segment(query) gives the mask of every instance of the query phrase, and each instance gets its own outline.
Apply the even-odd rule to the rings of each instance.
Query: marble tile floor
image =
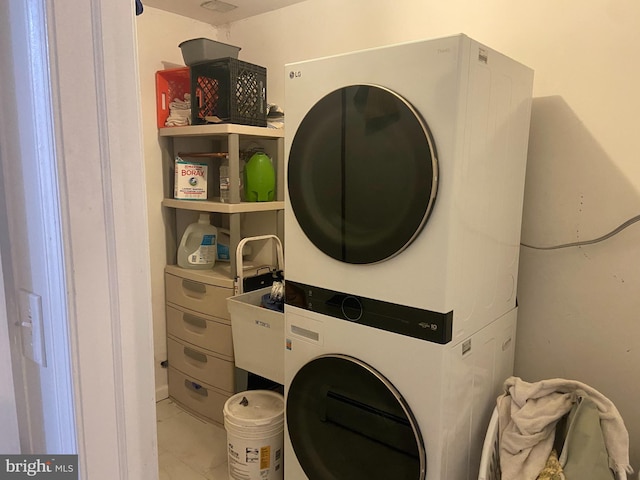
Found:
[[[156,403],[159,468],[159,480],[228,480],[227,464],[226,431],[222,427],[202,421],[184,410],[168,398]]]

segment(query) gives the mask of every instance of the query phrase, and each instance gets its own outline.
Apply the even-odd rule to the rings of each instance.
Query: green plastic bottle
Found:
[[[246,164],[244,171],[244,185],[245,201],[254,202],[272,201],[275,199],[276,177],[273,165],[269,157],[265,153],[259,152],[253,155]]]

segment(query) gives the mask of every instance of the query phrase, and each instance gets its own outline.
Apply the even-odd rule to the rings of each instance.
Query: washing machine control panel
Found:
[[[451,341],[452,333],[453,312],[443,313],[430,311],[368,298],[331,290],[287,280],[285,284],[285,304],[375,328],[441,344],[445,344]]]

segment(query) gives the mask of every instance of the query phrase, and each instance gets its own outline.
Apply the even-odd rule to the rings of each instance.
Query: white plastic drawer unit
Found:
[[[225,299],[233,294],[233,288],[226,288],[167,273],[165,275],[166,297],[166,301],[185,308],[217,317],[226,319],[230,319]]]
[[[228,360],[222,359],[207,351],[190,344],[184,343],[170,337],[167,340],[169,365],[187,375],[195,378],[205,383],[230,393],[234,393],[234,363]]]
[[[186,375],[179,371],[170,367],[168,370],[169,388],[173,399],[187,409],[198,415],[222,425],[224,421],[223,416],[223,412],[224,404],[231,395]]]
[[[231,325],[225,321],[199,312],[193,312],[177,306],[167,305],[166,311],[167,325],[167,333],[172,336],[208,350],[214,351],[221,355],[225,356],[229,360],[233,360],[233,345],[232,340]]]

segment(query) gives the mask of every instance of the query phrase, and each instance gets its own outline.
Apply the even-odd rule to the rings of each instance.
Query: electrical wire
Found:
[[[626,221],[610,232],[604,235],[594,239],[574,242],[563,244],[543,247],[531,245],[525,243],[521,243],[521,246],[537,250],[551,250],[595,244],[611,238],[630,226],[640,221],[640,215],[637,215]]]

